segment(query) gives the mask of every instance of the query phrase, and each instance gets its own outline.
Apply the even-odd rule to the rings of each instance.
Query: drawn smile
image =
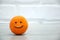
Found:
[[[23,26],[24,25],[20,26],[15,26],[15,28],[22,28]]]

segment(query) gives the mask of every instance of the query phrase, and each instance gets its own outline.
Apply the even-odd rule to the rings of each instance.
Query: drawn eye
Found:
[[[22,23],[22,21],[19,22]]]
[[[17,24],[17,22],[14,23]]]

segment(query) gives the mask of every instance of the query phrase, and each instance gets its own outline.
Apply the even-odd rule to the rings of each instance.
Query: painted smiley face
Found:
[[[14,27],[17,28],[23,28],[24,25],[22,25],[23,23],[21,20],[20,23],[16,21]]]
[[[23,16],[16,16],[12,18],[10,22],[10,27],[11,31],[15,34],[22,34],[27,30],[28,26],[28,24],[26,20]]]

